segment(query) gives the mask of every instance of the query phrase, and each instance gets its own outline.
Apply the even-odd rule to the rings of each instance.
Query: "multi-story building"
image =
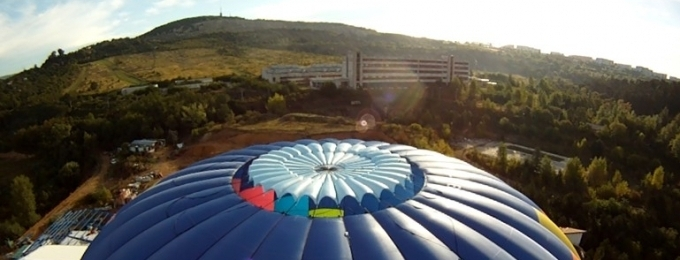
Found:
[[[470,79],[471,75],[471,70],[469,62],[465,61],[454,61],[454,65],[453,72],[454,76],[459,78],[464,81],[466,81]]]
[[[334,80],[343,77],[343,64],[316,64],[307,67],[295,65],[276,65],[264,68],[262,71],[262,78],[269,81],[271,83],[280,83],[289,82],[302,85],[310,85],[312,79],[323,79]]]
[[[670,75],[669,80],[674,81],[680,81],[680,78],[672,76],[671,77]]]
[[[158,88],[158,84],[152,84],[150,85],[134,86],[121,89],[121,94],[123,95],[127,95],[131,94],[135,92],[144,90],[148,88]]]
[[[596,63],[604,65],[613,65],[614,63],[614,61],[612,60],[601,58],[596,58],[595,61]]]
[[[592,57],[576,55],[570,55],[569,57],[576,60],[585,62],[589,62],[593,60]]]
[[[198,79],[180,80],[175,80],[173,86],[171,86],[175,88],[194,89],[200,89],[201,87],[208,86],[214,82],[212,78],[202,78]]]
[[[289,82],[300,85],[307,85],[313,88],[317,88],[327,83],[332,83],[338,86],[347,85],[351,88],[362,86],[368,87],[399,83],[433,83],[437,82],[448,83],[456,77],[466,81],[470,79],[471,71],[469,62],[463,61],[454,61],[454,56],[446,56],[439,59],[381,57],[366,56],[359,52],[349,52],[342,64],[319,64],[306,67],[294,65],[276,65],[262,69],[262,78],[272,83],[278,83]]]
[[[516,48],[517,50],[522,51],[533,53],[541,54],[539,53],[541,53],[540,49],[535,48],[527,46],[517,45]]]
[[[349,52],[343,63],[343,77],[347,78],[349,87],[354,88],[361,86],[368,87],[399,83],[429,83],[440,82],[449,83],[455,76],[467,81],[470,77],[470,66],[468,62],[458,61],[454,61],[454,56],[449,56],[439,59],[409,58],[375,57],[362,55],[360,52]]]
[[[654,72],[652,75],[653,78],[656,79],[666,80],[667,78],[667,74]]]
[[[555,51],[551,52],[550,51],[550,55],[561,56],[565,56],[564,54],[559,52],[553,52]]]
[[[636,66],[635,69],[635,71],[639,72],[644,76],[648,77],[652,77],[654,76],[654,72],[650,69],[642,66]]]
[[[632,66],[631,65],[623,64],[616,63],[615,66],[617,70],[628,70],[632,69]]]

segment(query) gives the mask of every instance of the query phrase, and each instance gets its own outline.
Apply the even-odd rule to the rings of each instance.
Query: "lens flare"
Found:
[[[376,118],[371,114],[366,113],[368,114],[363,114],[359,119],[356,124],[356,130],[363,133],[375,127],[376,123]]]

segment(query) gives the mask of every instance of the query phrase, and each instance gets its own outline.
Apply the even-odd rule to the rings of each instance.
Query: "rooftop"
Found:
[[[156,144],[157,142],[157,140],[146,139],[142,139],[140,140],[135,140],[130,143],[130,146],[152,146]]]
[[[85,209],[70,211],[66,213],[46,229],[26,251],[25,254],[29,254],[44,246],[49,245],[57,244],[73,246],[78,245],[87,245],[96,235],[96,233],[89,233],[90,230],[99,230],[107,221],[111,214],[107,208],[97,208],[93,209]]]
[[[74,246],[52,245],[44,246],[23,258],[22,260],[75,260],[81,259],[88,246]]]
[[[568,227],[560,227],[560,228],[564,234],[577,234],[586,233],[587,231],[574,228]]]

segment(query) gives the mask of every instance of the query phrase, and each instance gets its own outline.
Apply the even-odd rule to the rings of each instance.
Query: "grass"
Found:
[[[79,93],[97,93],[106,92],[123,88],[132,85],[142,84],[146,82],[146,80],[139,78],[120,67],[121,63],[117,58],[109,58],[82,65],[81,67],[81,71],[78,77],[64,92]],[[95,82],[99,87],[95,90],[90,90],[90,83]]]
[[[340,62],[341,57],[330,56],[265,49],[243,48],[237,56],[224,55],[220,54],[217,48],[195,48],[191,49],[184,48],[176,50],[125,55],[108,58],[83,65],[81,74],[76,82],[69,87],[66,91],[82,93],[100,93],[120,89],[131,85],[140,84],[150,81],[156,81],[173,79],[179,77],[189,77],[193,78],[223,76],[234,73],[241,74],[259,75],[264,67],[276,64],[294,64],[307,65],[315,63],[323,63]],[[90,90],[90,82],[95,82],[100,86],[97,90]]]
[[[265,122],[237,127],[240,130],[258,132],[283,132],[296,133],[317,134],[324,133],[345,132],[354,131],[357,127],[349,120],[344,118],[320,116],[319,115],[295,113],[286,115],[278,119],[270,120]]]

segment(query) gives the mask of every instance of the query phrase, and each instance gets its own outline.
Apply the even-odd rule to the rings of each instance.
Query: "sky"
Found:
[[[380,32],[395,33],[441,40],[488,43],[498,46],[509,44],[531,46],[546,52],[555,51],[570,55],[581,55],[611,59],[618,63],[647,67],[655,71],[680,77],[680,0],[421,0],[417,1],[361,0],[328,1],[312,0],[109,0],[105,1],[87,0],[0,0],[0,76],[15,73],[43,62],[51,51],[61,48],[68,52],[108,39],[124,37],[135,37],[163,24],[183,18],[206,15],[218,15],[221,7],[224,15],[255,19],[336,22],[373,29]]]

